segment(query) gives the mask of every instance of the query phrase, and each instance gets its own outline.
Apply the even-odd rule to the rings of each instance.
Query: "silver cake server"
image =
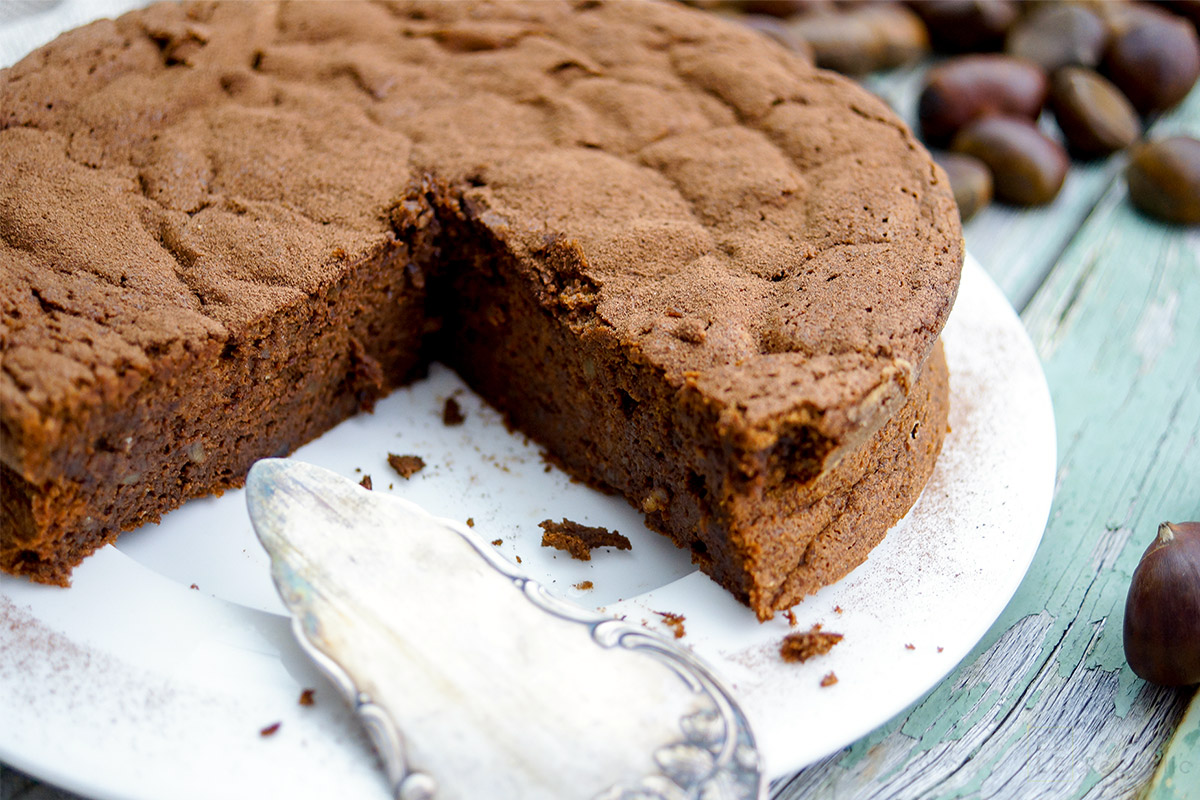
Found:
[[[293,617],[293,629],[302,647],[343,692],[364,723],[383,762],[396,798],[564,800],[571,797],[604,800],[761,800],[766,783],[752,733],[734,698],[710,668],[688,651],[654,632],[559,601],[498,554],[473,531],[390,495],[371,492],[330,471],[293,460],[271,459],[257,462],[247,478],[247,500],[254,529],[271,559],[273,580]]]

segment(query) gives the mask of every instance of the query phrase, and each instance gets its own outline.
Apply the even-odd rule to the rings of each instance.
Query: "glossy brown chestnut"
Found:
[[[1190,23],[1172,15],[1143,13],[1130,21],[1123,30],[1115,33],[1104,58],[1103,71],[1143,115],[1154,113],[1173,107],[1185,97],[1200,75],[1200,39]]]
[[[1159,0],[1159,4],[1176,14],[1189,20],[1200,34],[1200,0]]]
[[[1005,49],[1008,54],[1037,63],[1049,74],[1061,67],[1071,65],[1096,66],[1103,56],[1109,35],[1105,23],[1096,13],[1080,5],[1063,3],[1039,6],[1009,31]]]
[[[1036,64],[1002,55],[975,55],[951,59],[931,70],[918,102],[918,114],[922,132],[928,143],[935,146],[945,145],[968,122],[985,115],[992,114],[1035,119],[1041,110],[1048,93],[1048,82],[1044,73]]]
[[[912,7],[921,16],[927,27],[935,49],[944,52],[981,52],[1001,49],[1007,32],[1020,16],[1020,4],[1011,0],[939,0],[913,3]]]
[[[1189,137],[1179,136],[1142,143],[1131,149],[1129,163],[1126,169],[1126,177],[1131,201],[1144,213],[1159,219],[1184,225],[1200,225],[1200,140]]]
[[[910,63],[920,59],[930,51],[930,43],[927,31],[919,16],[903,4],[869,3],[850,13],[863,19],[878,32],[884,43],[884,61],[881,68],[888,69]]]
[[[1106,156],[1130,145],[1141,136],[1142,129],[1140,120],[1134,108],[1119,90],[1096,72],[1082,67],[1064,67],[1054,74],[1051,84],[1051,107],[1073,155],[1086,159]]]
[[[946,172],[962,220],[966,221],[991,202],[993,194],[993,181],[991,173],[987,166],[977,158],[961,153],[939,152],[933,154],[934,159]]]
[[[1144,553],[1134,572],[1125,607],[1123,641],[1126,658],[1134,673],[1150,682],[1167,686],[1181,686],[1200,683],[1200,522],[1187,522],[1175,524],[1164,522],[1159,527],[1157,536]]]
[[[793,29],[776,17],[756,14],[749,14],[732,17],[737,21],[770,37],[792,52],[811,62],[815,63],[814,53],[810,45]]]
[[[951,150],[973,156],[986,164],[992,175],[996,199],[1013,204],[1025,206],[1042,205],[1051,202],[1061,189],[1069,164],[1066,152],[1059,144],[1045,135],[1030,121],[1013,117],[989,116],[970,123],[956,136]]]
[[[808,42],[814,52],[816,65],[850,75],[858,75],[877,70],[895,67],[921,58],[929,49],[929,39],[920,18],[907,7],[897,4],[868,4],[832,14],[811,14],[793,19],[787,23],[790,30]]]
[[[810,14],[787,22],[789,29],[807,42],[813,51],[815,63],[821,67],[849,75],[861,75],[880,68],[886,57],[886,44],[876,29],[866,20],[850,14]]]
[[[819,4],[803,0],[745,0],[740,4],[742,10],[749,14],[762,15],[767,15],[778,18],[786,18],[815,9]]]

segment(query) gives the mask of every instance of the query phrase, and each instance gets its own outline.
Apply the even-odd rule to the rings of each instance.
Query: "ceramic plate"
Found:
[[[799,665],[782,662],[777,645],[791,629],[783,616],[764,624],[690,565],[687,555],[651,531],[623,500],[587,489],[548,464],[535,444],[508,432],[497,414],[443,367],[296,452],[294,456],[357,479],[369,474],[376,489],[413,500],[434,514],[466,522],[560,597],[662,628],[662,612],[684,616],[685,642],[727,678],[748,714],[772,776],[795,770],[854,741],[898,713],[941,680],[976,644],[1012,596],[1031,561],[1046,522],[1054,483],[1055,437],[1049,396],[1037,358],[1015,313],[976,262],[968,259],[956,307],[944,334],[952,386],[951,429],[934,475],[914,509],[849,577],[809,598],[793,609],[799,630],[817,623],[846,637],[828,654]],[[241,491],[189,503],[157,524],[131,532],[81,564],[68,591],[4,577],[0,593],[0,760],[68,789],[96,798],[331,797],[387,798],[386,788],[366,739],[335,693],[296,647],[248,520]],[[632,551],[599,550],[589,563],[540,546],[538,521],[565,518],[621,531],[633,541]],[[387,453],[420,455],[428,466],[407,480],[388,468]],[[465,424],[447,427],[441,418],[446,398],[454,398],[466,415]],[[303,689],[316,689],[313,706],[298,704]],[[463,657],[473,657],[469,636],[463,632]],[[822,678],[832,672],[839,682],[822,688]]]

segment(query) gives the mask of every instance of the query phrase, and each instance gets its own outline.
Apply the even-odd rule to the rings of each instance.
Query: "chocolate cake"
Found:
[[[585,2],[163,4],[74,30],[0,73],[0,473],[3,511],[0,569],[64,585],[74,564],[117,535],[196,497],[239,485],[254,459],[287,453],[442,359],[580,478],[622,493],[712,576],[763,618],[852,569],[921,492],[945,433],[946,369],[936,341],[955,297],[962,256],[960,227],[947,181],[906,127],[878,100],[840,77],[816,69],[748,30],[672,4]]]

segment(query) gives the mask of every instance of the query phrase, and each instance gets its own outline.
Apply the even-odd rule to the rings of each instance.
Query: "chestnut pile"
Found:
[[[949,175],[964,220],[993,199],[1022,207],[1049,204],[1060,191],[1072,158],[1083,161],[1102,158],[1134,145],[1126,175],[1133,203],[1148,215],[1180,224],[1200,224],[1200,141],[1189,137],[1142,142],[1143,124],[1183,101],[1200,75],[1200,0],[1177,0],[1155,3],[1107,1],[1027,2],[996,0],[692,0],[694,4],[732,15],[826,68],[854,76],[915,62],[933,50],[950,56],[929,70],[918,104],[919,132]],[[1053,116],[1059,133],[1047,121],[1039,125],[1044,108]]]

